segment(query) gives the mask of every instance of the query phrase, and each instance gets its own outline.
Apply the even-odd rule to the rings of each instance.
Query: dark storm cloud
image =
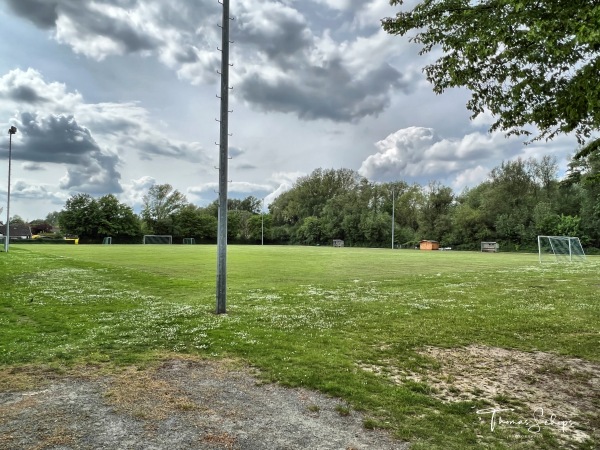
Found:
[[[248,68],[244,67],[237,85],[241,97],[251,106],[263,112],[277,112],[292,113],[305,120],[329,119],[338,122],[353,122],[367,116],[377,115],[387,108],[394,90],[409,91],[411,87],[400,72],[385,62],[383,44],[366,44],[370,38],[362,38],[341,43],[335,42],[328,31],[319,36],[310,28],[305,16],[295,9],[276,2],[258,4],[243,11],[233,32],[241,49],[239,53],[252,62]]]
[[[265,53],[270,58],[282,58],[286,59],[312,44],[312,35],[303,16],[293,9],[277,3],[272,3],[250,10],[243,11],[233,24],[232,33],[241,45],[253,45],[260,51]]]
[[[119,172],[115,169],[120,159],[115,155],[108,155],[97,152],[90,155],[90,165],[68,166],[67,173],[60,181],[59,188],[75,191],[85,192],[94,195],[99,195],[109,193],[121,193],[123,190],[119,182],[121,177]]]
[[[22,113],[17,124],[20,135],[20,141],[18,145],[18,151],[13,152],[15,159],[36,163],[45,163],[64,164],[67,168],[67,174],[60,181],[60,188],[83,191],[91,194],[112,192],[117,193],[122,191],[119,181],[121,175],[116,169],[119,163],[119,159],[117,155],[104,154],[88,129],[79,125],[73,116],[60,115],[40,116],[30,113]]]
[[[159,44],[158,40],[151,34],[143,30],[141,25],[131,21],[127,15],[116,17],[112,17],[107,14],[103,14],[101,8],[92,8],[87,4],[61,8],[61,13],[70,19],[75,29],[71,31],[87,40],[94,41],[98,36],[107,38],[123,47],[126,53],[132,53],[147,50],[151,50],[157,48]],[[108,6],[115,2],[103,2]]]
[[[353,75],[340,60],[334,60],[321,67],[311,66],[303,68],[292,76],[272,81],[257,73],[243,81],[239,89],[243,98],[262,111],[296,112],[299,118],[308,120],[329,119],[339,122],[352,122],[367,116],[380,114],[389,104],[390,93],[394,89],[408,89],[408,85],[402,80],[402,74],[391,66],[384,64],[360,76]]]
[[[44,165],[39,163],[28,162],[24,162],[21,166],[22,170],[27,171],[44,171],[45,169]]]
[[[339,7],[348,12],[353,5],[367,7],[365,2],[321,2],[307,7],[304,3],[244,0],[231,13],[237,16],[232,23],[231,38],[235,43],[232,48],[232,61],[235,65],[234,82],[242,99],[257,110],[292,113],[305,120],[329,119],[339,122],[354,122],[364,117],[377,115],[387,108],[395,90],[409,90],[403,74],[386,62],[390,46],[382,42],[375,31],[360,37],[344,34],[335,37],[339,18],[331,18],[331,7]],[[9,0],[9,5],[16,13],[43,28],[53,28],[55,40],[70,46],[77,53],[100,60],[107,56],[131,53],[153,54],[164,64],[177,72],[178,76],[194,84],[213,83],[218,65],[218,27],[220,8],[217,2],[114,0]],[[148,144],[148,154],[163,153],[171,154],[174,150]],[[41,101],[33,92],[14,92],[30,102]],[[319,13],[324,18],[316,24],[312,22]]]
[[[17,15],[29,20],[39,27],[46,29],[56,28],[60,17],[68,18],[75,28],[74,32],[81,38],[102,36],[109,39],[123,46],[126,52],[135,52],[154,49],[159,45],[155,37],[143,31],[125,15],[121,17],[112,17],[103,11],[103,7],[108,8],[115,5],[121,8],[130,8],[136,5],[136,1],[107,1],[95,2],[80,0],[8,0],[8,4]]]
[[[38,94],[35,89],[28,86],[18,86],[10,92],[8,96],[10,99],[20,103],[36,104],[46,102],[48,99]]]
[[[58,17],[57,8],[58,1],[46,0],[7,0],[8,4],[15,13],[20,16],[29,20],[39,27],[46,29],[53,28]]]
[[[79,125],[72,116],[58,115],[39,118],[36,114],[28,113],[21,113],[19,131],[23,134],[22,147],[19,157],[29,161],[59,163],[80,164],[86,161],[89,154],[100,151],[100,148],[91,135],[89,130]]]
[[[189,48],[179,51],[179,50],[174,54],[174,58],[177,62],[181,64],[192,63],[198,62],[199,58],[197,54],[193,48]]]

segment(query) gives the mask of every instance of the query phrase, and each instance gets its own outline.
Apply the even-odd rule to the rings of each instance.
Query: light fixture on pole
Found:
[[[6,230],[4,243],[5,251],[7,254],[9,250],[10,234],[10,196],[11,174],[11,164],[12,142],[12,135],[17,133],[17,127],[11,126],[8,131],[9,135],[9,145],[8,168],[8,177],[7,200],[7,211]]]

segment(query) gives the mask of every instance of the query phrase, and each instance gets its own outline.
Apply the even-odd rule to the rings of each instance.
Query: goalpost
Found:
[[[112,243],[112,237],[104,237],[103,240],[102,244],[105,245],[111,245]]]
[[[143,244],[172,244],[172,236],[170,235],[144,235],[143,238]]]
[[[581,261],[585,260],[585,254],[578,237],[562,236],[538,236],[538,250],[540,263],[547,261],[558,261],[562,260],[575,261]]]
[[[195,245],[195,238],[183,238],[183,244]]]

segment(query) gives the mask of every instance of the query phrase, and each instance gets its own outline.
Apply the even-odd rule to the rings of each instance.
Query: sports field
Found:
[[[600,436],[600,258],[588,257],[585,263],[539,264],[536,254],[524,254],[309,247],[229,246],[227,315],[215,315],[216,246],[186,245],[101,245],[12,245],[8,254],[0,253],[0,373],[26,364],[65,368],[94,363],[104,367],[147,364],[165,354],[184,353],[216,358],[231,357],[243,359],[259,369],[266,380],[318,390],[345,400],[351,409],[366,412],[365,428],[384,428],[417,448],[598,448]],[[491,408],[504,410],[492,418]]]

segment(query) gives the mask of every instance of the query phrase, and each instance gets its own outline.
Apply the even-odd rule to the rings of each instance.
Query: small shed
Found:
[[[438,241],[430,240],[421,240],[419,246],[420,250],[438,250],[439,248],[439,243]]]
[[[334,239],[333,242],[333,247],[344,247],[344,241],[340,239]]]
[[[496,242],[481,242],[481,252],[498,252],[499,250],[499,244]]]

